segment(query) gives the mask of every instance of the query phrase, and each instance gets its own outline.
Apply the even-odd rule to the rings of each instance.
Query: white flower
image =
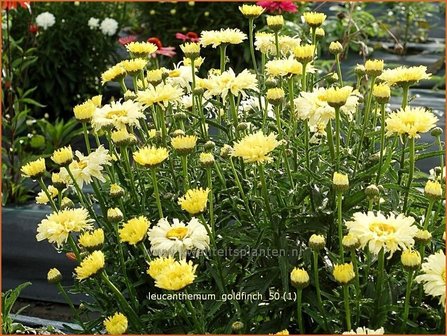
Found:
[[[112,102],[101,107],[96,109],[93,115],[92,120],[92,124],[96,131],[104,127],[114,127],[117,129],[122,129],[127,125],[131,126],[140,127],[137,119],[144,118],[144,114],[141,112],[142,106],[138,103],[131,100],[128,100],[123,103],[119,102]]]
[[[391,214],[387,217],[380,213],[375,214],[371,211],[366,214],[360,212],[354,213],[352,221],[345,222],[349,232],[359,239],[362,248],[368,245],[369,250],[374,254],[378,254],[383,247],[386,252],[390,252],[389,259],[395,251],[399,249],[404,250],[410,248],[414,245],[414,237],[418,229],[414,224],[414,217],[407,217],[402,214],[397,215]]]
[[[87,156],[85,156],[77,150],[75,154],[77,159],[70,163],[69,168],[77,184],[82,188],[83,184],[90,184],[93,176],[102,182],[105,182],[105,179],[102,174],[103,166],[105,165],[109,165],[112,158],[107,150],[101,145],[97,149]],[[67,184],[71,183],[71,179],[66,168],[61,168],[60,173],[60,178],[65,181]]]
[[[88,20],[88,25],[92,30],[98,28],[99,26],[99,22],[100,20],[98,18],[92,17]]]
[[[382,327],[376,330],[365,328],[367,327],[359,327],[354,331],[352,330],[347,332],[343,332],[344,335],[372,335],[374,334],[379,335],[383,335],[384,333],[384,328]]]
[[[174,217],[173,222],[171,225],[166,218],[163,218],[158,221],[157,225],[149,230],[148,237],[151,243],[151,252],[157,256],[172,256],[179,254],[179,258],[184,258],[187,251],[204,251],[209,249],[209,243],[210,241],[205,226],[193,217],[187,225],[175,218]]]
[[[420,283],[424,283],[423,287],[426,294],[437,297],[440,297],[440,302],[444,308],[445,307],[446,293],[446,258],[443,250],[440,250],[434,254],[429,256],[426,262],[422,263],[422,272],[425,274],[419,275],[415,278],[416,282]]]
[[[261,97],[262,107],[262,109],[261,108],[259,102],[259,98],[254,96],[249,96],[243,99],[242,99],[238,108],[238,111],[240,115],[242,115],[248,112],[256,113],[260,113],[261,111],[263,109],[267,106],[267,116],[274,119],[276,117],[273,110],[273,106],[272,105],[267,103],[265,97]]]
[[[205,97],[208,98],[211,96],[215,96],[220,95],[222,99],[226,99],[228,93],[232,93],[236,98],[240,93],[244,98],[246,95],[245,90],[257,90],[257,82],[256,75],[251,73],[246,69],[244,70],[236,76],[232,68],[228,70],[219,75],[210,75],[209,79],[210,87],[205,93]]]
[[[118,28],[118,22],[115,20],[111,18],[105,18],[101,23],[100,28],[102,32],[104,35],[113,36],[116,32]]]
[[[48,12],[43,12],[36,17],[36,24],[40,27],[41,27],[45,30],[55,24],[55,17],[52,13]]]

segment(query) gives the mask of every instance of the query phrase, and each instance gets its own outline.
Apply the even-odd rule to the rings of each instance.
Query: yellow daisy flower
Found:
[[[257,132],[246,136],[238,142],[234,144],[232,154],[230,155],[243,158],[244,162],[251,163],[259,163],[270,162],[273,160],[269,155],[274,149],[280,145],[280,142],[276,140],[276,135],[272,133],[267,136],[262,133],[262,130]]]
[[[84,258],[79,266],[75,268],[76,278],[79,280],[83,280],[88,278],[94,275],[99,272],[104,268],[105,264],[105,257],[102,251],[94,251],[89,255],[85,258]]]
[[[135,218],[128,220],[119,231],[119,237],[122,242],[126,242],[131,245],[135,245],[144,239],[148,231],[150,224],[149,220],[145,216],[140,216]]]
[[[189,189],[183,197],[179,198],[178,203],[182,209],[188,212],[192,216],[196,215],[205,211],[208,199],[208,195],[210,191],[207,187],[207,189],[199,188]]]
[[[154,167],[160,164],[168,158],[169,153],[166,148],[158,148],[154,146],[147,146],[140,149],[133,153],[133,158],[135,162],[142,166],[150,168]]]
[[[23,175],[23,176],[28,177],[35,179],[41,177],[46,171],[45,159],[44,158],[40,158],[36,160],[28,163],[22,166],[21,171]]]
[[[386,120],[387,137],[396,134],[401,136],[406,135],[410,138],[419,138],[421,133],[429,132],[436,124],[438,118],[431,112],[422,107],[407,107],[389,115]]]
[[[117,312],[112,316],[107,317],[104,321],[103,323],[105,328],[106,328],[107,333],[111,335],[119,335],[123,334],[127,331],[128,325],[128,321],[125,315],[122,314]]]

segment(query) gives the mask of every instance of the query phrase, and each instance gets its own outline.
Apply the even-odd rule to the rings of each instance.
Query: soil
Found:
[[[19,298],[16,302],[13,308],[13,314],[19,310],[24,307],[29,306],[19,314],[35,317],[52,320],[67,322],[72,322],[72,315],[69,306],[64,304],[32,300]]]

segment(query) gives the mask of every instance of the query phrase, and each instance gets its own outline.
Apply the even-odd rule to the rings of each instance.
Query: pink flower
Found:
[[[7,0],[2,2],[2,9],[8,10],[15,9],[16,9],[19,4],[22,8],[24,8],[30,10],[30,6],[29,2],[23,1],[15,1]]]
[[[200,39],[196,33],[194,32],[188,32],[186,35],[181,33],[176,33],[176,38],[183,41],[184,42],[189,41],[194,42],[198,42]]]
[[[264,0],[262,1],[258,1],[257,4],[258,5],[266,9],[267,12],[272,13],[276,13],[280,14],[284,12],[293,13],[297,12],[297,7],[294,2],[290,1],[282,1],[268,0]]]
[[[137,40],[137,36],[133,35],[129,35],[129,36],[122,37],[118,39],[118,42],[122,45],[124,46],[128,44]]]
[[[157,54],[169,57],[172,57],[176,55],[175,48],[176,47],[163,47],[162,43],[159,38],[154,37],[150,37],[152,38],[148,38],[147,41],[156,45],[158,49],[157,50],[154,54],[150,55],[154,58]]]

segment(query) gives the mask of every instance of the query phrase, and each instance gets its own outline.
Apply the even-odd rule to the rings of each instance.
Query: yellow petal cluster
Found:
[[[84,232],[84,233],[80,235],[78,241],[79,245],[87,249],[92,249],[92,250],[101,248],[104,242],[104,233],[103,229],[99,228],[97,230],[91,231]]]
[[[81,104],[77,105],[73,108],[74,115],[76,119],[82,122],[85,122],[90,121],[95,111],[97,106],[95,104],[92,100],[89,100]]]
[[[246,34],[241,31],[237,29],[226,28],[219,31],[214,30],[208,31],[204,31],[201,33],[201,37],[200,41],[201,45],[205,47],[210,45],[214,48],[222,44],[239,44],[243,42],[247,38]]]
[[[195,147],[197,142],[197,136],[193,135],[187,135],[185,136],[181,135],[175,137],[171,139],[171,144],[175,150],[182,154],[186,154],[191,152]]]
[[[183,210],[187,211],[190,215],[194,216],[205,211],[208,199],[208,195],[210,191],[207,187],[206,189],[200,188],[193,189],[189,189],[183,197],[179,198],[178,203]]]
[[[427,71],[427,66],[415,66],[409,67],[401,66],[396,68],[384,70],[382,74],[378,78],[386,82],[390,86],[396,85],[401,86],[409,86],[414,84],[420,81],[420,80],[429,79],[431,75]]]
[[[322,100],[327,102],[330,106],[335,107],[340,107],[346,104],[347,100],[351,94],[353,90],[354,89],[350,86],[345,86],[340,88],[332,87],[331,87],[327,89],[321,94],[319,98]]]
[[[107,317],[104,321],[103,323],[105,328],[106,328],[107,333],[111,335],[119,335],[123,334],[127,331],[128,325],[128,321],[125,315],[122,314],[117,312],[112,316]]]
[[[333,273],[335,280],[341,284],[345,285],[355,278],[355,274],[352,263],[346,263],[342,264],[339,264],[334,266]]]
[[[131,245],[135,245],[144,239],[147,233],[150,223],[147,218],[143,216],[140,216],[135,218],[128,220],[119,231],[119,237],[122,242],[126,242]]]
[[[71,146],[69,145],[70,146],[63,147],[55,151],[51,157],[52,161],[61,166],[65,166],[72,162],[73,160],[73,152]]]
[[[406,135],[410,138],[419,138],[421,133],[429,132],[435,126],[438,119],[433,113],[422,107],[411,107],[407,106],[405,109],[401,109],[396,112],[390,114],[386,120],[386,124],[387,136],[396,135]]]
[[[37,178],[42,176],[46,171],[45,159],[44,158],[40,158],[36,160],[28,163],[22,166],[21,171],[24,177]]]
[[[127,43],[126,48],[130,54],[131,53],[134,57],[141,58],[147,57],[152,54],[156,52],[158,48],[155,44],[148,42],[132,42],[128,44]]]
[[[154,260],[149,263],[148,273],[155,281],[155,286],[162,289],[175,291],[180,290],[192,283],[196,277],[196,271],[197,265],[193,265],[191,261],[187,262],[185,260],[177,261],[170,257],[166,258],[161,257]]]
[[[312,45],[309,44],[305,45],[301,45],[294,48],[293,51],[294,56],[299,62],[303,64],[311,62],[313,60],[315,53],[315,45]]]
[[[303,12],[304,21],[311,27],[318,27],[322,25],[322,24],[325,20],[327,16],[323,13],[315,12],[305,12],[304,14]]]
[[[110,68],[104,72],[103,72],[101,76],[103,84],[109,81],[117,81],[123,79],[126,75],[126,70],[120,65],[115,65]]]
[[[84,258],[79,266],[75,268],[76,278],[79,280],[83,280],[88,278],[96,274],[104,268],[105,264],[105,257],[102,251],[94,251],[89,255],[85,258]]]
[[[276,135],[271,132],[268,136],[264,135],[262,131],[257,132],[246,136],[238,142],[234,144],[233,149],[231,155],[237,157],[241,157],[245,162],[250,163],[259,163],[270,162],[273,160],[269,155],[274,149],[280,145],[280,141],[276,140]]]
[[[290,276],[291,281],[293,286],[294,286],[301,289],[307,287],[309,284],[310,279],[308,274],[306,270],[302,268],[294,268],[291,273]]]
[[[259,17],[264,11],[265,10],[263,7],[256,5],[249,5],[245,4],[241,6],[239,6],[239,8],[240,12],[246,17],[252,19]]]
[[[154,146],[147,146],[140,149],[133,153],[133,158],[139,165],[150,168],[154,167],[160,164],[168,158],[169,153],[166,148],[158,148]]]

